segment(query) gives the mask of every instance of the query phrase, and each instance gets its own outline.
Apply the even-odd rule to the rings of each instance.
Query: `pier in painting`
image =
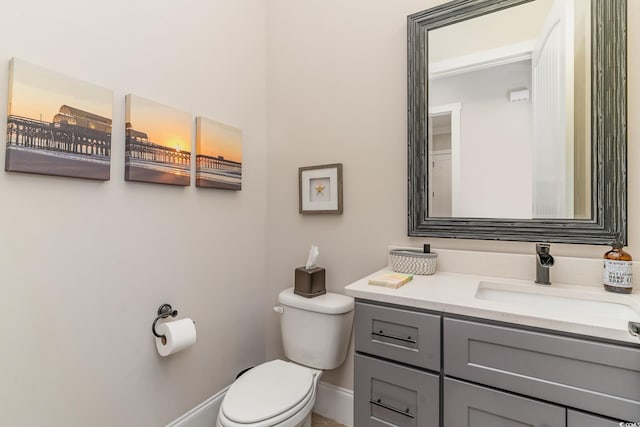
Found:
[[[196,155],[196,185],[202,187],[207,187],[228,189],[237,190],[241,190],[242,168],[242,163],[224,159],[222,156],[214,157],[203,155]]]
[[[153,182],[166,184],[183,185],[189,185],[191,153],[186,151],[161,145],[149,141],[146,133],[135,130],[128,126],[126,132],[126,160],[125,179],[135,181]]]
[[[9,115],[7,123],[7,153],[5,170],[49,174],[103,180],[108,180],[110,175],[111,133],[111,120],[106,118],[68,106],[63,104],[51,123],[21,116]]]

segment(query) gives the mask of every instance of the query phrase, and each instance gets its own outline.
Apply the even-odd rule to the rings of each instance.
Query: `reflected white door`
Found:
[[[430,217],[451,217],[452,213],[452,159],[450,151],[449,153],[440,153],[431,155],[431,166],[434,185],[431,186],[430,203]]]
[[[453,103],[444,105],[430,106],[428,120],[428,216],[433,217],[451,217],[456,215],[456,208],[459,204],[460,194],[460,126],[462,103]]]
[[[572,218],[574,213],[574,184],[573,129],[574,125],[573,112],[574,95],[573,90],[573,64],[572,60],[574,23],[573,16],[573,0],[555,0],[534,49],[532,57],[532,98],[534,133],[533,156],[533,218]]]

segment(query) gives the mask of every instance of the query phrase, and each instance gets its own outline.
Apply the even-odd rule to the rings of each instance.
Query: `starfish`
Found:
[[[320,184],[316,186],[315,185],[315,189],[317,193],[318,194],[323,194],[324,190],[325,190],[325,186],[321,184]]]

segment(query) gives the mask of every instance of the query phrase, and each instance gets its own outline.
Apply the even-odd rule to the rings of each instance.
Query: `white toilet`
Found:
[[[292,361],[275,360],[267,362],[253,368],[241,376],[231,385],[224,398],[218,414],[217,427],[311,427],[311,411],[315,402],[317,382],[324,370],[337,368],[345,361],[352,327],[354,303],[353,298],[343,295],[331,293],[312,298],[307,298],[294,294],[293,287],[281,292],[277,298],[281,305],[273,308],[281,314],[281,326],[285,355]]]

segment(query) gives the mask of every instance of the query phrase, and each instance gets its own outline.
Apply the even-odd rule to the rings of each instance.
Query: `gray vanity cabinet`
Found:
[[[524,426],[539,427],[566,427],[566,411],[564,407],[549,404],[503,392],[452,379],[444,378],[444,426],[449,427],[520,427]]]
[[[355,342],[354,427],[398,426],[413,427],[619,427],[622,421],[640,423],[640,346],[603,342],[508,324],[459,317],[445,313],[435,314],[416,309],[361,300],[357,300],[354,326]]]

